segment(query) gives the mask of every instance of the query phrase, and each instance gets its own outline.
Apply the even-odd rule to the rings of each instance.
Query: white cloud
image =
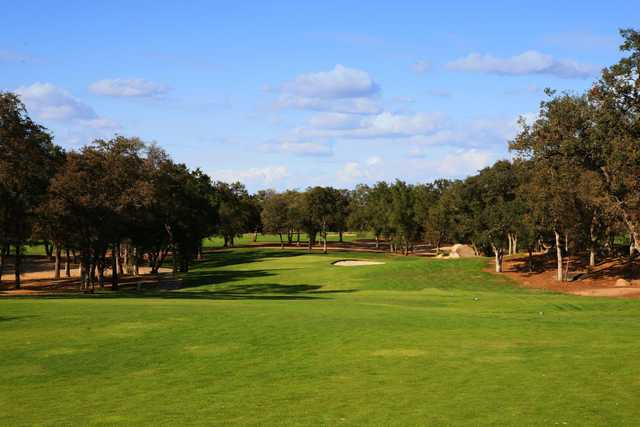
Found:
[[[352,129],[360,126],[360,117],[351,114],[337,113],[321,113],[311,117],[308,122],[311,127],[318,129]]]
[[[333,147],[329,143],[296,141],[285,140],[280,142],[262,144],[261,148],[262,150],[269,153],[273,153],[290,154],[298,156],[321,157],[328,157],[333,155]]]
[[[429,175],[436,177],[458,178],[467,176],[473,174],[492,163],[495,159],[495,155],[487,151],[472,148],[470,149],[459,149],[437,158],[429,158],[427,153],[423,151],[413,157],[423,157],[426,159],[419,159],[417,158],[412,161],[413,167],[419,170],[427,171]]]
[[[299,137],[308,136],[312,137],[329,138],[363,139],[370,138],[387,138],[398,137],[403,138],[418,135],[425,135],[436,131],[444,125],[446,117],[440,113],[397,114],[388,112],[384,112],[376,115],[349,118],[344,117],[320,115],[310,120],[311,128],[299,128],[295,130]]]
[[[116,97],[155,97],[165,94],[170,90],[167,86],[142,79],[104,79],[94,82],[89,86],[89,90],[93,93],[100,95]]]
[[[549,55],[538,52],[533,50],[529,50],[521,54],[507,58],[501,58],[486,54],[472,53],[465,57],[450,62],[447,66],[450,70],[478,72],[502,75],[518,75],[541,74],[551,75],[563,78],[586,78],[592,76],[598,69],[592,65],[579,63],[573,60],[556,59]]]
[[[383,110],[374,99],[366,98],[329,99],[317,98],[309,98],[296,96],[288,94],[282,94],[276,103],[277,108],[288,108],[306,110],[332,112],[350,114],[375,114],[379,113]]]
[[[119,124],[112,120],[98,115],[93,108],[74,97],[71,93],[50,83],[35,83],[29,86],[18,87],[15,91],[24,103],[30,115],[36,119],[45,121],[47,126],[54,132],[57,142],[67,146],[78,146],[88,143],[95,138],[107,138],[113,135],[113,132],[119,130]]]
[[[382,166],[383,162],[382,158],[378,156],[374,156],[367,158],[364,164],[354,161],[348,162],[336,173],[337,180],[343,183],[354,183],[364,181],[370,181],[375,179],[380,176],[380,167]]]
[[[380,89],[366,71],[346,67],[338,64],[332,70],[299,75],[291,81],[284,83],[279,90],[280,94],[275,107],[354,114],[376,114],[382,111],[375,98]],[[271,87],[269,91],[275,91]]]
[[[346,67],[342,65],[338,64],[331,71],[318,72],[299,75],[293,80],[284,84],[283,89],[284,92],[302,97],[309,98],[336,99],[337,98],[355,98],[371,96],[378,91],[378,87],[366,71]]]
[[[447,155],[440,159],[433,161],[433,165],[436,171],[443,176],[454,177],[469,175],[475,173],[479,170],[489,165],[492,161],[492,155],[485,151],[480,151],[476,149],[471,149],[467,150],[463,150]]]
[[[32,112],[41,119],[60,120],[84,119],[85,120],[96,119],[97,115],[91,107],[83,103],[74,97],[68,92],[49,83],[41,83],[37,82],[29,86],[21,86],[15,90],[25,104],[30,112]]]
[[[259,168],[252,168],[245,170],[231,170],[231,169],[216,171],[210,174],[216,180],[217,180],[229,183],[239,181],[243,183],[250,183],[255,184],[270,185],[287,177],[289,174],[287,167],[279,165],[277,166],[270,166]]]
[[[417,135],[407,140],[416,145],[448,146],[469,147],[484,147],[494,145],[506,146],[506,143],[516,135],[519,129],[518,120],[518,116],[504,117],[482,118],[451,124],[445,128],[440,129],[428,135]],[[420,149],[414,149],[410,151],[409,155],[413,157],[422,157],[424,152]],[[529,122],[535,116],[532,112],[521,115]]]
[[[427,60],[419,60],[412,64],[412,69],[415,73],[420,74],[422,74],[427,72],[431,70],[432,66],[432,65],[431,61]]]
[[[383,161],[381,157],[377,156],[372,156],[367,159],[366,164],[369,166],[374,166],[382,164]]]

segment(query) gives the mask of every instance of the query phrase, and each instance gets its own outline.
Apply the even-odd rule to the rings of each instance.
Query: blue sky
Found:
[[[97,137],[109,137],[117,133],[159,143],[177,160],[202,169],[218,180],[241,180],[253,191],[264,188],[304,188],[310,185],[332,185],[351,189],[356,183],[399,178],[411,182],[424,182],[439,177],[462,177],[507,155],[507,142],[515,133],[517,116],[533,117],[546,87],[576,91],[587,89],[602,67],[618,61],[618,29],[640,23],[640,12],[634,2],[422,2],[199,2],[125,1],[95,2],[30,2],[5,4],[0,32],[0,89],[19,92],[32,116],[53,131],[57,143],[67,148],[77,148]]]

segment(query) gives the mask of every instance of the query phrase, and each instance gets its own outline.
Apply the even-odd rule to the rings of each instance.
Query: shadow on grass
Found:
[[[185,291],[179,290],[175,291],[146,293],[139,296],[145,296],[165,298],[207,299],[222,300],[303,300],[326,299],[325,296],[332,294],[356,292],[353,290],[321,290],[322,286],[318,285],[296,284],[298,285],[282,285],[274,283],[268,283],[266,284],[244,285],[233,285],[207,291],[191,290]]]
[[[21,316],[0,316],[0,322],[5,322],[18,320],[23,319],[38,317],[39,316],[33,315],[23,315]]]
[[[321,290],[322,285],[300,284],[286,285],[275,283],[251,284],[233,284],[247,280],[268,278],[288,269],[221,270],[220,267],[259,262],[261,259],[288,258],[307,255],[298,251],[255,250],[243,251],[225,250],[206,253],[206,259],[197,263],[192,271],[183,275],[178,279],[168,276],[159,276],[148,281],[140,280],[122,283],[119,291],[101,290],[95,293],[60,292],[43,295],[15,295],[11,298],[51,298],[55,299],[90,298],[146,298],[236,300],[301,300],[326,299],[329,294],[356,292],[353,290]]]
[[[226,266],[253,263],[266,259],[290,258],[308,255],[307,253],[299,250],[281,250],[267,249],[245,250],[239,251],[231,249],[225,250],[218,250],[206,252],[206,259],[197,262],[196,267],[200,269],[214,268]]]

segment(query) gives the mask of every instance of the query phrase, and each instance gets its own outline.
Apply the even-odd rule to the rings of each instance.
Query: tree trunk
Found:
[[[503,271],[503,262],[504,254],[503,249],[499,249],[495,246],[492,245],[494,251],[495,261],[495,269],[496,273],[502,273]]]
[[[310,234],[308,237],[308,252],[311,252],[312,250],[312,240]]]
[[[281,250],[282,249],[284,249],[284,241],[282,235],[282,233],[279,233],[280,243]]]
[[[44,243],[45,251],[46,255],[49,259],[51,262],[53,259],[53,244],[47,240],[45,240]]]
[[[86,272],[84,260],[84,256],[80,262],[79,269],[80,285],[80,289],[83,290],[85,289],[85,282]]]
[[[343,243],[343,232],[341,229],[339,232],[339,242],[342,243]]]
[[[104,289],[105,281],[104,274],[105,264],[105,260],[104,258],[99,261],[97,268],[98,266],[98,279],[99,287],[100,289]]]
[[[326,224],[323,223],[322,237],[323,239],[323,254],[327,254],[327,237]]]
[[[512,236],[509,232],[507,235],[508,239],[508,255],[512,255]]]
[[[120,276],[124,276],[125,274],[123,259],[122,252],[122,246],[119,242],[117,245],[116,257],[117,255],[118,272]],[[126,244],[125,246],[125,252],[126,250]]]
[[[1,247],[0,248],[0,283],[2,282],[2,278],[6,261],[6,258],[7,250],[5,246]]]
[[[137,276],[139,275],[139,249],[140,248],[136,247],[134,249],[134,275]]]
[[[557,270],[556,281],[564,281],[563,268],[563,258],[562,253],[561,238],[560,234],[556,231],[554,231],[555,237],[556,246],[557,264]]]
[[[174,243],[172,250],[172,275],[175,277],[178,271],[178,258],[177,253],[176,246]]]
[[[518,252],[517,245],[518,239],[516,234],[515,233],[512,237],[513,241],[512,249],[513,253],[511,254],[515,254]]]
[[[255,230],[253,234],[253,239],[252,239],[254,243],[257,242],[258,230]]]
[[[21,281],[20,283],[21,269],[21,257],[22,259],[20,243],[17,243],[15,249],[15,262],[14,267],[15,283],[15,287],[16,289],[20,289]]]
[[[92,291],[95,289],[96,274],[96,270],[97,264],[96,266],[97,260],[95,256],[93,260],[91,263],[90,269],[89,280],[91,285]]]
[[[112,255],[111,259],[112,263],[111,268],[112,266],[112,291],[116,291],[119,287],[118,265],[118,252],[119,246],[118,242],[114,242],[112,246],[112,251],[111,255]]]
[[[65,277],[71,277],[71,270],[70,255],[68,247],[66,250],[65,248]]]
[[[55,257],[54,276],[54,280],[58,280],[60,279],[61,259],[61,248],[59,243],[55,243]]]
[[[376,234],[375,239],[375,248],[378,249],[379,249],[380,245],[380,242],[379,235]]]
[[[531,246],[529,246],[528,251],[528,268],[530,273],[533,272],[533,260],[532,258],[533,254],[533,250]]]

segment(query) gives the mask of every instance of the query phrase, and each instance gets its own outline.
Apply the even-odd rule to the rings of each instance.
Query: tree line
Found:
[[[300,243],[304,233],[309,250],[319,242],[326,253],[328,232],[337,232],[341,242],[344,231],[367,231],[375,237],[375,247],[408,255],[422,241],[438,250],[444,242],[467,242],[477,253],[495,257],[496,271],[502,272],[504,256],[524,249],[529,255],[529,269],[533,269],[533,252],[544,251],[555,254],[558,280],[566,280],[570,267],[568,255],[586,255],[592,267],[600,256],[616,254],[620,239],[627,239],[630,257],[640,250],[640,34],[632,29],[621,30],[623,59],[604,70],[586,93],[557,93],[549,89],[534,122],[520,121],[520,131],[509,144],[514,159],[500,161],[461,181],[440,179],[430,183],[412,185],[400,180],[359,186],[352,190],[318,186],[301,191],[262,191],[250,195],[242,184],[215,182],[200,170],[175,162],[158,146],[122,136],[92,142],[78,150],[65,151],[54,143],[50,132],[30,118],[18,95],[0,92],[0,281],[8,255],[14,255],[15,284],[19,286],[23,246],[43,240],[55,263],[55,277],[60,278],[63,259],[67,276],[71,257],[79,258],[82,287],[104,286],[105,269],[111,271],[112,289],[117,289],[120,274],[136,274],[139,265],[147,264],[154,273],[170,258],[174,272],[188,270],[190,262],[201,253],[203,239],[213,235],[222,236],[225,247],[233,246],[235,238],[245,233],[271,233],[279,236],[281,246]]]

